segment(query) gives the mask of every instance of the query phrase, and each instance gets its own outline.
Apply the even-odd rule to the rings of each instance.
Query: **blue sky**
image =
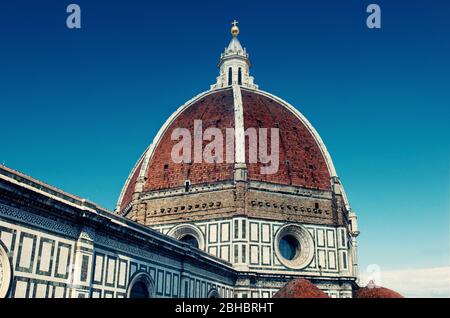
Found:
[[[247,47],[254,66],[252,72],[261,88],[277,95],[295,105],[317,129],[328,147],[354,210],[358,213],[360,226],[359,255],[362,271],[368,264],[375,263],[388,270],[441,267],[449,265],[449,187],[450,43],[448,31],[449,1],[443,1],[394,1],[256,1],[234,2],[202,1],[166,1],[158,3],[133,0],[129,1],[18,1],[2,3],[0,10],[0,93],[1,135],[0,162],[60,188],[113,209],[121,188],[132,166],[171,113],[194,95],[209,88],[218,73],[216,66],[220,54],[230,39],[230,22],[235,18],[240,21],[240,42]],[[70,30],[65,27],[66,6],[71,3],[80,4],[82,12],[81,30]],[[379,4],[382,11],[382,29],[375,30],[366,28],[366,6],[373,2]]]

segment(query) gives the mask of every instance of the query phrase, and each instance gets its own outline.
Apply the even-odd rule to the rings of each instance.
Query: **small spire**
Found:
[[[239,33],[239,29],[237,25],[238,23],[239,22],[235,19],[232,23],[233,27],[231,29],[231,34],[234,36],[232,37],[237,37]]]
[[[254,84],[254,79],[249,72],[251,65],[248,54],[245,48],[243,48],[237,36],[239,35],[238,21],[236,19],[231,23],[232,25],[231,30],[232,38],[225,50],[221,55],[219,64],[218,65],[220,72],[216,84],[211,85],[211,89],[223,88],[237,84],[237,85],[253,89],[257,89],[258,85]]]

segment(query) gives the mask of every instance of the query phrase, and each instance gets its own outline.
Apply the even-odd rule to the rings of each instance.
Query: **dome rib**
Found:
[[[190,174],[190,181],[191,185],[221,181],[232,180],[234,164],[225,162],[212,164],[195,161],[195,148],[192,154],[192,163],[173,163],[171,159],[171,151],[174,145],[179,142],[171,139],[171,133],[173,129],[180,128],[188,129],[192,137],[194,136],[195,120],[202,120],[203,133],[206,128],[212,127],[219,128],[224,136],[226,135],[226,128],[234,128],[234,102],[232,90],[229,88],[224,90],[216,91],[212,94],[205,95],[200,99],[191,104],[172,121],[159,139],[148,165],[145,175],[147,179],[145,184],[144,191],[160,190],[170,188],[182,187],[187,177],[188,171]],[[201,152],[208,142],[203,139]],[[191,147],[195,146],[195,141]],[[226,147],[225,142],[222,147]]]
[[[124,211],[127,205],[131,202],[131,198],[132,194],[131,190],[132,188],[134,193],[134,186],[137,180],[141,170],[144,157],[148,150],[150,146],[149,146],[140,157],[138,161],[135,164],[129,175],[126,180],[124,185],[121,191],[116,207],[115,211],[118,212]]]
[[[313,126],[303,114],[288,102],[272,94],[262,90],[258,89],[257,92],[274,100],[284,106],[292,112],[306,127],[310,132],[315,139],[318,146],[322,153],[328,168],[331,178],[339,178],[330,155],[322,139],[316,130]],[[350,205],[344,188],[340,182],[337,184],[342,194],[345,206],[348,211],[350,211]]]
[[[125,193],[131,191],[129,188],[132,187],[134,192],[136,184],[137,179],[143,180],[145,178],[148,168],[148,163],[152,156],[156,147],[161,139],[161,137],[165,132],[172,122],[187,108],[194,103],[202,98],[214,93],[214,91],[209,90],[201,93],[195,96],[189,100],[181,106],[168,118],[164,124],[160,129],[157,134],[154,138],[152,142],[136,163],[133,169],[127,179],[121,191],[116,207],[116,212],[121,213],[126,206],[131,202],[131,198],[125,198]],[[129,181],[131,181],[137,167],[139,167],[139,173],[134,183]],[[142,160],[143,158],[143,164],[139,165]]]

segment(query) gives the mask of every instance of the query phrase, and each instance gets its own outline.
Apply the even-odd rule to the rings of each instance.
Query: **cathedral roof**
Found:
[[[375,286],[371,281],[366,287],[362,287],[357,290],[355,294],[356,298],[402,298],[404,297],[400,294],[390,289],[383,287],[379,286]]]
[[[137,162],[123,188],[116,209],[119,213],[126,210],[132,200],[133,194],[151,191],[158,191],[183,187],[187,179],[191,185],[209,184],[233,181],[236,164],[244,164],[248,170],[247,180],[314,189],[331,190],[337,176],[330,156],[318,133],[305,117],[295,108],[285,101],[271,94],[261,90],[255,85],[248,72],[250,65],[247,59],[247,54],[237,39],[238,29],[235,22],[232,31],[233,37],[229,46],[222,55],[220,64],[221,74],[211,89],[196,96],[175,111],[162,127],[152,143]],[[195,121],[202,121],[202,132],[211,127],[218,129],[227,137],[227,129],[235,129],[234,159],[230,162],[227,158],[227,139],[223,144],[224,161],[211,163],[193,161],[189,163],[174,163],[171,157],[172,148],[180,141],[172,138],[172,134],[176,128],[186,129],[194,136]],[[261,173],[265,165],[259,160],[255,163],[250,162],[249,139],[244,137],[244,131],[251,129],[267,128],[269,140],[268,148],[270,153],[270,137],[272,128],[279,129],[279,166],[277,172],[270,174]],[[237,80],[226,77],[236,73],[234,67],[238,67],[242,77]],[[202,150],[210,142],[203,141]],[[226,58],[227,53],[238,57]],[[192,145],[192,158],[194,155],[194,145]]]
[[[330,298],[327,294],[321,290],[308,280],[304,279],[294,279],[281,288],[272,298]]]

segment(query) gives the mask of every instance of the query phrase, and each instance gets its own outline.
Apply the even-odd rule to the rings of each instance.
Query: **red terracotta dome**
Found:
[[[272,298],[329,298],[329,296],[321,290],[308,280],[304,279],[294,279],[288,283],[275,294]]]
[[[237,33],[233,33],[233,37],[228,46],[222,54],[218,65],[220,72],[216,82],[209,90],[195,97],[182,106],[167,120],[158,133],[153,142],[137,162],[122,190],[116,209],[120,213],[129,207],[134,193],[146,193],[154,191],[173,190],[184,186],[187,181],[192,185],[233,182],[238,174],[247,180],[309,189],[332,190],[332,180],[338,179],[331,159],[326,148],[319,135],[305,117],[295,108],[284,100],[259,89],[249,71],[251,65],[247,51],[241,45],[237,37]],[[195,154],[200,147],[202,152],[213,138],[191,142],[191,162],[185,160],[180,163],[175,163],[171,155],[175,145],[179,144],[180,138],[172,138],[175,129],[183,129],[189,132],[191,137],[210,128],[220,131],[222,135],[235,137],[232,143],[227,137],[222,141],[223,157],[210,163],[195,159]],[[269,173],[265,169],[271,164],[261,159],[259,148],[262,140],[267,140],[267,156],[271,157],[273,140],[272,129],[275,136],[279,136],[278,159],[276,170]],[[258,135],[253,140],[244,133],[250,131]],[[201,128],[194,123],[201,120]],[[266,130],[267,134],[266,138],[262,137]],[[253,151],[249,151],[250,146],[254,146]]]
[[[357,298],[402,298],[404,297],[400,294],[390,289],[378,286],[376,286],[372,283],[365,287],[360,288],[356,291],[355,296]]]
[[[225,162],[227,147],[226,142],[223,143],[224,163],[174,163],[171,157],[172,148],[180,141],[171,139],[173,130],[177,128],[187,128],[194,137],[194,120],[201,120],[203,132],[208,128],[218,128],[225,137],[227,128],[239,129],[236,124],[239,119],[235,114],[238,108],[242,113],[243,120],[239,122],[244,130],[251,128],[268,128],[270,141],[270,128],[279,128],[279,167],[277,172],[273,174],[262,174],[260,168],[265,164],[249,162],[249,139],[245,137],[245,161],[247,165],[249,180],[302,187],[312,189],[331,190],[331,177],[335,175],[334,168],[328,153],[320,137],[309,122],[292,106],[271,94],[258,90],[247,89],[242,87],[236,88],[229,87],[224,89],[211,90],[199,95],[184,105],[173,114],[161,129],[154,141],[138,161],[123,189],[117,208],[118,212],[124,210],[131,201],[132,195],[136,190],[136,182],[140,176],[144,186],[137,191],[143,192],[183,187],[185,181],[189,180],[191,185],[208,184],[233,180],[233,171],[235,162]],[[237,102],[235,95],[237,88],[241,95]],[[211,141],[203,141],[203,148]],[[236,158],[239,147],[236,143]],[[192,144],[192,154],[194,154],[194,145]],[[270,142],[268,146],[270,152]]]

